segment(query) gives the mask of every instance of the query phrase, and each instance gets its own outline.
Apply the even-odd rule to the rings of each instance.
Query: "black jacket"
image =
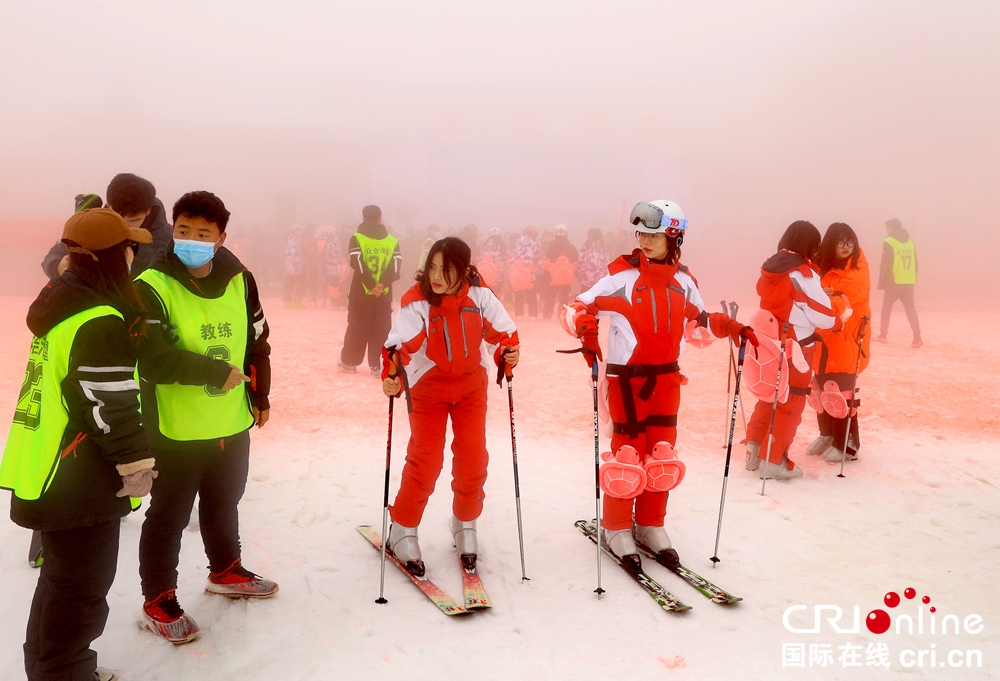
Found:
[[[560,256],[565,256],[569,262],[575,264],[578,260],[578,251],[569,240],[567,236],[555,236],[553,240],[548,246],[546,257],[550,262],[555,263]]]
[[[372,301],[384,301],[384,305],[391,305],[392,298],[391,289],[391,283],[399,279],[401,274],[402,258],[398,241],[395,247],[391,262],[382,276],[380,282],[386,286],[387,291],[377,298],[373,295],[365,294],[365,285],[370,290],[374,288],[376,284],[373,274],[362,256],[362,252],[356,237],[352,235],[349,242],[348,255],[348,261],[354,272],[349,295],[352,300],[360,300],[366,298]],[[355,232],[373,239],[382,239],[389,235],[385,226],[379,223],[362,222]]]
[[[211,273],[203,278],[195,279],[174,253],[171,245],[150,264],[150,269],[162,272],[181,283],[192,294],[209,299],[221,297],[234,277],[241,276],[245,278],[248,334],[247,347],[243,358],[233,357],[231,361],[252,379],[247,388],[252,405],[260,410],[268,409],[271,377],[270,364],[269,328],[262,309],[256,284],[252,275],[232,252],[222,246],[214,255]],[[154,384],[208,385],[221,389],[230,374],[230,368],[227,362],[157,343],[154,347],[141,351],[139,361],[143,407],[150,430],[150,441],[158,448],[184,447],[188,444],[169,440],[159,433]],[[159,299],[148,284],[137,280],[137,286],[147,306],[150,327],[162,328],[171,322]]]
[[[130,333],[137,320],[134,311],[120,310],[126,320],[111,316],[94,319],[82,325],[76,335],[71,349],[68,374],[62,385],[62,393],[69,412],[69,420],[60,445],[62,455],[57,472],[49,487],[38,500],[28,501],[11,496],[11,519],[18,525],[41,531],[55,531],[107,521],[127,515],[130,511],[129,499],[115,496],[123,484],[115,465],[152,457],[142,425],[138,399],[139,390],[134,381],[136,355]],[[110,303],[70,271],[45,287],[29,308],[27,326],[36,337],[43,336],[59,323],[86,309]]]
[[[132,266],[132,275],[136,276],[148,267],[152,260],[161,253],[165,251],[172,240],[172,227],[167,220],[164,206],[159,199],[155,198],[149,214],[141,226],[151,232],[154,240],[149,244],[140,244]],[[61,259],[69,254],[68,247],[59,240],[50,249],[44,258],[41,265],[44,272],[51,281],[59,277],[57,268]]]

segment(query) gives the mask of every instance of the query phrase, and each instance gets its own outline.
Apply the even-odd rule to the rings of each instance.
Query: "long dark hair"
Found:
[[[821,236],[818,230],[811,222],[800,220],[792,223],[785,231],[778,244],[778,250],[787,250],[795,253],[810,261],[814,261],[818,254],[821,242]]]
[[[465,278],[470,284],[479,285],[480,276],[478,270],[471,263],[471,250],[468,244],[460,238],[454,237],[446,237],[435,242],[430,249],[426,257],[423,270],[418,273],[417,277],[419,288],[425,299],[433,306],[439,306],[442,301],[442,296],[434,292],[430,280],[430,267],[435,255],[441,253],[445,279],[450,289],[457,282],[448,277],[453,267],[460,282],[464,274]]]
[[[144,306],[141,296],[133,283],[126,259],[125,251],[131,247],[127,240],[111,247],[93,252],[97,259],[88,254],[71,252],[69,269],[84,282],[109,301],[117,309],[124,314],[135,315],[144,315]]]
[[[861,250],[857,235],[847,223],[837,222],[829,226],[822,241],[817,262],[823,275],[833,269],[858,269],[858,262]],[[845,261],[837,257],[837,247],[839,240],[848,240],[854,243],[854,249],[851,255]]]

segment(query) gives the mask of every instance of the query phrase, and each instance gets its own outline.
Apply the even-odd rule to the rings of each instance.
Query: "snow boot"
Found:
[[[786,480],[802,476],[803,472],[801,468],[794,464],[790,470],[786,454],[778,465],[767,461],[762,461],[759,474],[760,479],[771,479]]]
[[[456,547],[461,559],[464,568],[468,570],[475,570],[478,551],[476,520],[468,521],[460,521],[453,515],[450,520],[450,528],[453,534]]]
[[[358,367],[351,365],[346,364],[343,362],[338,362],[337,365],[340,371],[350,374],[355,374]]]
[[[807,454],[816,456],[823,455],[832,444],[833,437],[820,435],[809,445],[806,451]]]
[[[144,602],[139,624],[153,633],[176,645],[184,644],[194,640],[198,637],[200,630],[196,622],[181,609],[177,600],[175,590],[172,589],[161,594],[152,600]]]
[[[844,451],[833,445],[832,445],[823,452],[823,457],[827,462],[840,463],[844,456]],[[846,457],[847,462],[857,460],[857,455],[851,452],[849,447]]]
[[[918,337],[917,337],[915,338],[914,338],[911,344],[911,348],[917,349],[921,348],[923,345],[922,339]]]
[[[117,681],[119,677],[116,671],[111,670],[99,667],[94,671],[94,681]]]
[[[268,598],[274,595],[278,590],[277,584],[245,569],[242,565],[241,559],[238,559],[224,571],[217,573],[210,573],[205,589],[206,593],[217,594],[233,598]]]
[[[750,471],[754,471],[758,470],[760,463],[759,455],[760,451],[760,443],[751,440],[746,443],[746,470]]]
[[[663,526],[650,526],[634,525],[634,532],[635,539],[637,544],[655,555],[656,561],[668,568],[674,569],[680,566],[678,554],[672,547],[669,537]]]
[[[641,560],[632,533],[630,529],[616,530],[602,529],[602,543],[612,551],[621,561],[624,568],[635,575],[642,572]]]
[[[387,549],[413,574],[418,577],[423,577],[425,573],[425,566],[422,560],[418,539],[418,528],[403,526],[393,521],[390,528]]]

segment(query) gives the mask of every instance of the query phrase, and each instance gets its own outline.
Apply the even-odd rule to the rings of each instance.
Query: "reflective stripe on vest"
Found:
[[[156,270],[147,269],[136,278],[151,286],[161,302],[170,323],[177,324],[177,348],[231,363],[243,370],[248,339],[248,325],[245,278],[241,273],[233,278],[220,298],[203,298],[190,292],[176,279]],[[155,385],[159,432],[169,439],[181,441],[206,440],[228,437],[247,430],[254,423],[244,383],[229,391],[206,386],[190,386],[175,383]]]
[[[892,237],[889,237],[884,240],[892,247],[894,254],[892,271],[894,283],[899,284],[916,284],[916,277],[915,248],[912,240],[904,243],[899,241]]]
[[[354,236],[358,243],[363,261],[370,271],[376,283],[379,283],[382,275],[387,270],[398,242],[396,238],[390,235],[380,239],[373,239],[357,232]],[[366,294],[371,294],[370,290],[363,285]]]
[[[69,372],[69,359],[74,340],[80,328],[86,323],[99,317],[114,316],[123,319],[122,315],[111,306],[101,305],[80,312],[56,325],[42,338],[33,338],[26,372],[19,395],[13,422],[0,466],[0,487],[11,489],[19,499],[36,500],[51,484],[60,465],[62,443],[69,420],[69,414],[62,391],[62,384]]]

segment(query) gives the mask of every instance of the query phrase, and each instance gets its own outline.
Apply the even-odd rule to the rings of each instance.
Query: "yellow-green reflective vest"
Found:
[[[892,247],[894,253],[893,266],[892,270],[894,283],[899,284],[916,284],[916,276],[915,248],[912,240],[904,243],[899,241],[892,237],[889,237],[884,240]]]
[[[0,487],[11,489],[18,498],[29,501],[36,500],[48,489],[55,477],[62,457],[61,446],[69,420],[69,411],[62,392],[62,384],[69,372],[70,353],[77,333],[84,324],[97,318],[108,316],[124,317],[111,306],[100,305],[75,314],[53,327],[45,336],[33,338],[26,372],[19,395],[12,425],[0,466]]]
[[[376,283],[380,283],[380,278],[387,270],[398,242],[396,238],[390,235],[380,239],[374,239],[357,232],[354,236],[361,250],[362,259],[371,272]],[[367,287],[363,285],[366,294],[372,293]]]
[[[161,271],[146,269],[136,279],[146,282],[157,295],[170,322],[177,325],[178,348],[235,364],[242,372],[248,340],[248,327],[245,278],[241,273],[233,278],[220,298],[203,298],[190,292],[179,281]],[[155,385],[160,434],[170,439],[180,441],[219,439],[243,432],[252,426],[253,420],[245,384],[228,391],[206,386],[187,386],[174,383]]]

